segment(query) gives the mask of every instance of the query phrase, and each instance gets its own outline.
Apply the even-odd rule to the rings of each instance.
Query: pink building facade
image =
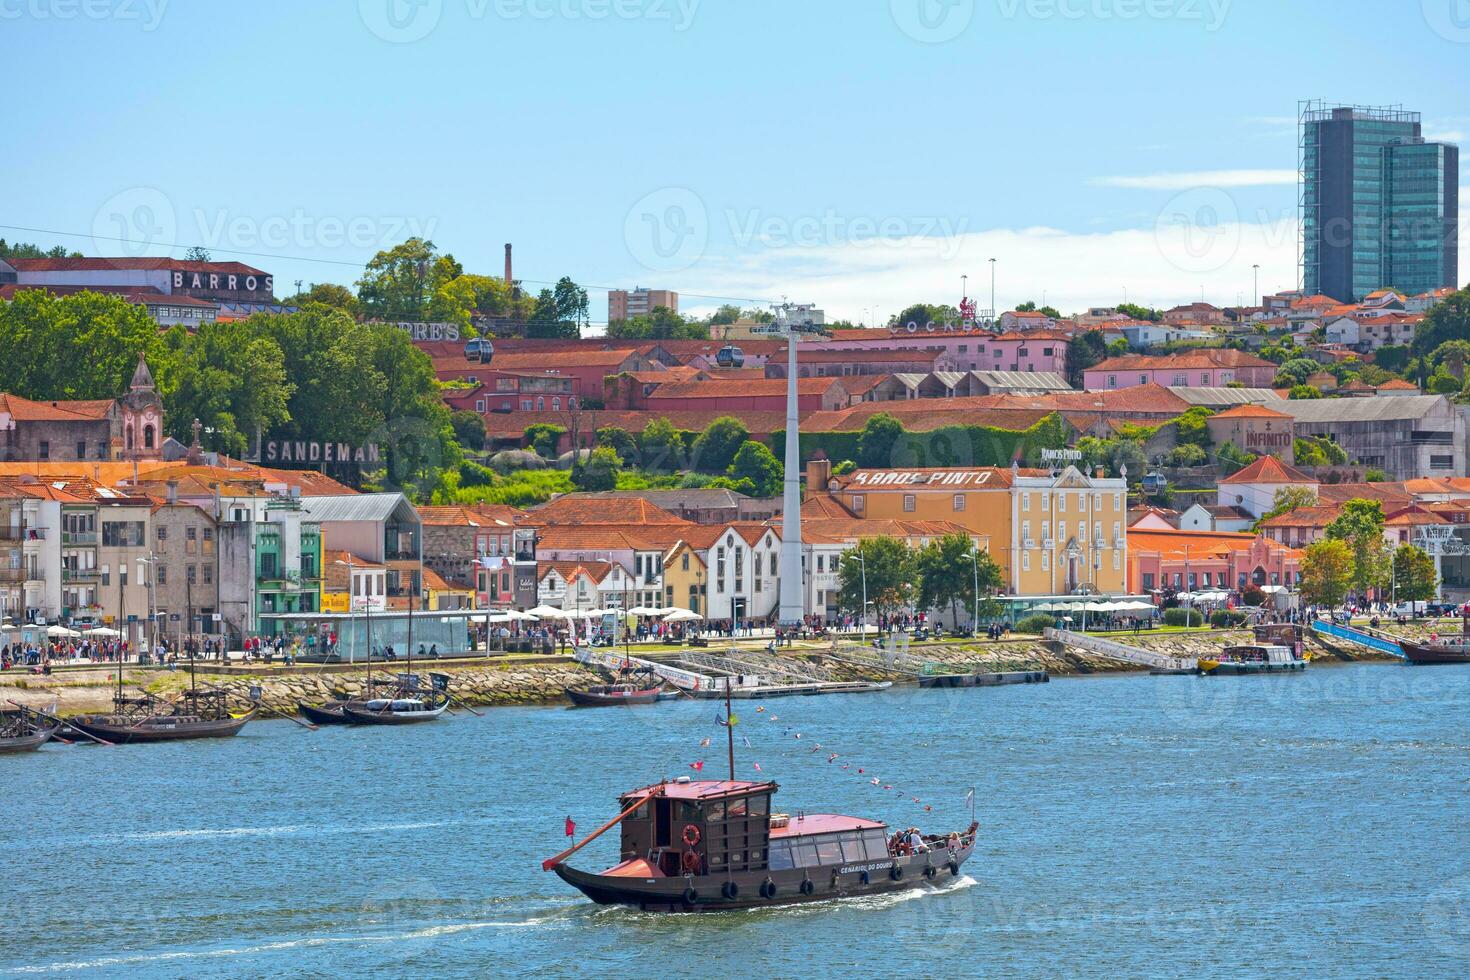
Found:
[[[902,327],[889,329],[837,330],[832,338],[801,343],[799,351],[886,351],[916,349],[947,354],[958,370],[1059,372],[1065,374],[1068,336],[1060,331],[1041,330],[1001,334],[936,325],[930,330],[927,325],[916,325],[914,332]]]

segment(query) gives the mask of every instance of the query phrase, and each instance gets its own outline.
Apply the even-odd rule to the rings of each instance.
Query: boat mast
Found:
[[[413,627],[413,617],[414,605],[418,599],[418,588],[412,588],[408,604],[407,643],[407,685],[412,685]],[[411,586],[413,581],[411,571],[409,575]]]
[[[726,703],[727,715],[726,720],[730,781],[735,782],[735,769],[733,735],[733,726],[734,722],[731,704],[731,695],[732,677],[727,674],[725,679],[726,683]]]

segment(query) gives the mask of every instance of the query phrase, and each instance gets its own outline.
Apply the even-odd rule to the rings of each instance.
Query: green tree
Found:
[[[1150,322],[1160,322],[1163,317],[1162,311],[1132,303],[1121,303],[1117,308],[1119,312],[1124,314],[1135,320]]]
[[[1394,550],[1392,561],[1393,578],[1392,583],[1394,598],[1405,601],[1429,601],[1437,598],[1439,581],[1433,558],[1423,550],[1411,544],[1403,544]]]
[[[1352,551],[1344,541],[1332,539],[1323,539],[1308,545],[1304,551],[1302,562],[1302,574],[1299,590],[1303,600],[1316,605],[1334,608],[1343,602],[1354,576]]]
[[[574,462],[571,475],[572,482],[580,491],[610,491],[616,489],[618,476],[621,472],[621,466],[616,452],[609,446],[598,446],[590,451],[585,462],[578,461]]]
[[[49,249],[43,249],[32,243],[7,243],[4,238],[0,238],[0,259],[17,258],[27,259],[32,258],[49,258],[82,257],[81,253],[73,251],[69,253],[64,247],[59,245]]]
[[[1390,550],[1383,536],[1385,517],[1381,501],[1355,498],[1344,503],[1338,516],[1328,523],[1324,531],[1326,539],[1345,542],[1350,550],[1353,564],[1351,576],[1351,586],[1364,599],[1369,589],[1380,590],[1388,583],[1390,564]]]
[[[709,321],[711,325],[720,326],[733,324],[740,318],[741,312],[738,306],[730,304],[724,304],[719,306]]]
[[[1410,349],[1412,354],[1422,359],[1446,342],[1470,339],[1470,286],[1453,292],[1430,309],[1417,328]]]
[[[894,449],[904,434],[902,423],[890,413],[881,412],[868,417],[859,435],[856,464],[862,468],[883,468],[891,465]]]
[[[469,410],[458,410],[451,414],[451,423],[456,439],[461,446],[478,452],[484,449],[486,438],[486,431],[484,419],[480,414]]]
[[[782,465],[764,444],[754,441],[746,440],[736,454],[728,471],[733,480],[748,479],[754,488],[755,495],[770,497],[779,495],[783,488],[784,471]]]
[[[0,390],[40,401],[63,399],[111,399],[126,391],[141,352],[145,354],[167,410],[175,386],[174,355],[145,309],[118,296],[84,291],[60,297],[42,289],[17,291],[13,299],[0,305]]]
[[[743,422],[731,416],[722,416],[712,421],[696,440],[692,450],[692,468],[703,472],[720,473],[728,471],[742,445],[749,439],[749,431]]]
[[[523,434],[526,444],[539,455],[548,459],[556,456],[556,448],[560,439],[567,431],[566,427],[549,423],[536,423],[526,427]]]
[[[1083,388],[1084,372],[1104,359],[1107,352],[1103,334],[1100,330],[1092,329],[1074,336],[1067,347],[1066,360],[1067,379],[1070,385],[1079,390]]]
[[[668,339],[708,339],[708,327],[701,322],[687,320],[674,311],[660,305],[645,315],[636,316],[626,320],[611,321],[607,327],[607,336],[620,338],[661,340]]]
[[[477,317],[500,318],[523,320],[529,316],[534,306],[533,301],[521,295],[514,286],[497,277],[473,274],[461,274],[438,284],[429,300],[425,318],[435,321],[453,322],[469,328]]]
[[[903,327],[910,323],[915,323],[922,331],[926,324],[958,323],[960,317],[959,311],[953,306],[942,304],[915,303],[904,309],[890,318],[889,323],[890,327]]]
[[[853,615],[864,616],[862,606],[864,590],[876,618],[890,617],[907,606],[914,594],[914,583],[917,577],[914,552],[903,540],[889,536],[863,538],[857,545],[842,555],[839,564],[839,601],[842,608]],[[874,622],[874,616],[868,616],[869,623]]]
[[[1297,485],[1286,485],[1275,491],[1271,507],[1263,514],[1253,527],[1254,531],[1259,532],[1265,521],[1300,508],[1316,506],[1318,499],[1316,492],[1310,487]]]
[[[582,328],[589,324],[589,304],[587,292],[568,277],[562,277],[552,289],[541,289],[527,323],[526,337],[551,338],[576,338],[580,336]]]
[[[349,288],[333,283],[315,283],[307,290],[288,297],[282,301],[283,305],[301,307],[311,303],[317,303],[355,315],[360,307],[356,296]]]
[[[1020,304],[1015,307],[1015,312],[1039,312],[1048,317],[1054,320],[1061,319],[1061,314],[1053,307],[1048,305],[1038,307],[1035,301],[1027,301]]]
[[[919,549],[915,557],[915,569],[920,583],[915,607],[921,610],[935,610],[949,606],[952,624],[959,624],[959,609],[963,607],[973,611],[982,598],[992,595],[1003,584],[1001,571],[989,554],[979,548],[965,532],[955,532],[935,540]]]
[[[1206,422],[1214,413],[1208,408],[1203,406],[1194,406],[1189,409],[1175,421],[1177,438],[1180,443],[1190,444],[1207,450],[1213,444]]]
[[[1230,475],[1247,466],[1256,459],[1256,455],[1235,446],[1232,442],[1228,441],[1216,450],[1216,457],[1223,475]]]
[[[463,270],[451,255],[440,255],[432,241],[414,237],[390,249],[379,251],[367,264],[363,275],[357,283],[358,297],[363,314],[371,318],[386,320],[427,320],[429,302],[441,286],[462,274]]]
[[[1295,384],[1290,387],[1288,397],[1292,400],[1308,400],[1319,399],[1323,397],[1322,392],[1317,387],[1307,384]]]
[[[288,401],[294,387],[288,380],[283,354],[278,344],[246,321],[206,321],[192,335],[180,326],[170,330],[165,340],[174,353],[172,387],[164,409],[168,433],[185,444],[191,440],[192,421],[197,418],[204,428],[200,441],[208,448],[242,458],[258,432],[267,432],[290,420]]]
[[[672,470],[684,468],[684,450],[682,438],[669,420],[663,417],[658,417],[647,421],[638,441],[644,468],[650,470]]]
[[[1305,384],[1308,378],[1321,370],[1321,365],[1309,358],[1303,357],[1294,357],[1282,363],[1279,367],[1273,384],[1277,387],[1289,387]]]
[[[621,462],[627,465],[636,464],[638,453],[637,442],[631,433],[621,427],[607,426],[596,430],[596,440],[598,445],[610,448],[617,454]]]

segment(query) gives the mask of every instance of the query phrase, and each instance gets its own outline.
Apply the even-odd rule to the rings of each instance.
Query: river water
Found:
[[[713,703],[682,702],[630,709],[503,708],[411,729],[302,729],[282,721],[254,722],[236,739],[159,746],[51,747],[25,757],[0,757],[0,797],[7,829],[0,841],[0,975],[73,974],[132,977],[593,975],[750,977],[871,976],[1462,976],[1470,974],[1470,668],[1351,664],[1271,678],[1108,677],[969,691],[901,691],[736,704],[738,776],[779,781],[778,809],[844,812],[947,831],[967,824],[966,789],[975,786],[981,841],[960,879],[900,895],[721,915],[664,916],[591,906],[538,863],[565,846],[564,819],[572,816],[582,834],[614,815],[617,794],[705,760],[705,776],[725,774],[724,738]],[[617,847],[612,833],[573,860],[582,867],[605,867]]]

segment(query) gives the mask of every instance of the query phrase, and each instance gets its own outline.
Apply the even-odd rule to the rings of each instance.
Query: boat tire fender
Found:
[[[721,892],[723,897],[727,900],[734,900],[738,897],[739,891],[739,887],[737,883],[732,880],[728,880],[722,886]]]
[[[777,891],[777,887],[772,879],[768,877],[760,886],[760,894],[762,898],[770,899],[775,897]]]
[[[904,871],[901,865],[895,863],[890,872],[890,876],[892,880],[897,881],[902,879]]]
[[[809,878],[803,880],[800,886],[800,890],[803,895],[809,896],[813,894],[815,887],[813,882]]]
[[[958,862],[952,859],[948,864],[948,868],[952,876],[957,878],[960,873],[960,866]]]
[[[937,873],[937,868],[932,864],[927,864],[923,873],[925,877],[931,879],[935,877]]]
[[[690,887],[684,890],[682,898],[685,905],[695,905],[698,899],[698,893],[694,888]]]

